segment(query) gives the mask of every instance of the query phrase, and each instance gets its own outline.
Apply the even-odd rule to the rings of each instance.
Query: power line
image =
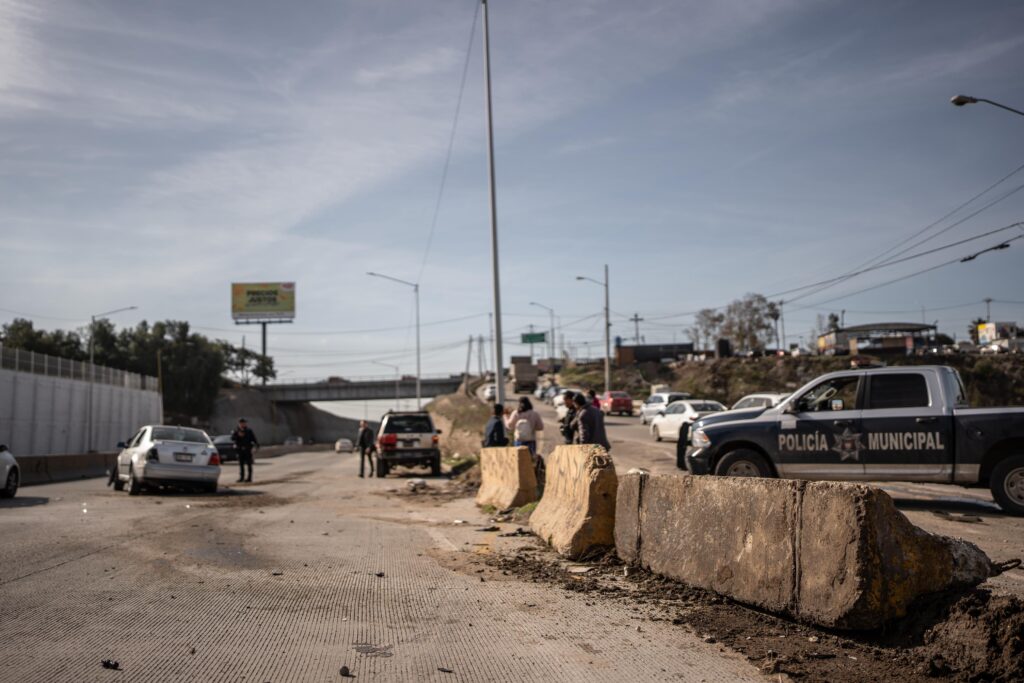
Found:
[[[435,232],[444,191],[446,185],[461,108],[463,96],[467,79],[468,70],[479,10],[481,3],[475,3],[475,10],[465,57],[461,78],[458,96],[439,188],[423,258],[417,279],[417,283],[421,281],[426,265]]]
[[[407,330],[411,325],[389,327],[346,330],[312,331],[294,332],[276,331],[275,335],[296,336],[325,336],[359,334]],[[421,323],[420,327],[434,326],[464,321],[485,316],[488,313],[479,313],[459,317],[423,323]],[[227,332],[238,332],[238,329],[220,328],[191,325],[193,329],[208,331]]]

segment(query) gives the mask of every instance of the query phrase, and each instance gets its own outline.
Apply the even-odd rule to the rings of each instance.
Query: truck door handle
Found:
[[[839,427],[846,427],[852,425],[852,420],[835,420],[833,424]]]
[[[935,417],[919,417],[915,419],[917,423],[934,423],[937,418]]]

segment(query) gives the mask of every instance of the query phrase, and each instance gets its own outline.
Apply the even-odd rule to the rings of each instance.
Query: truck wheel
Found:
[[[431,476],[441,476],[441,460],[440,455],[437,455],[432,458],[430,465],[431,472]]]
[[[714,473],[719,476],[746,477],[756,477],[769,478],[773,476],[770,466],[760,454],[748,449],[738,449],[728,453],[717,463]]]
[[[990,477],[990,488],[995,500],[1002,509],[1008,513],[1015,515],[1024,515],[1024,455],[1016,455],[1004,459],[995,466]]]
[[[378,459],[377,465],[376,474],[378,478],[383,478],[387,476],[388,472],[388,464],[379,460]]]

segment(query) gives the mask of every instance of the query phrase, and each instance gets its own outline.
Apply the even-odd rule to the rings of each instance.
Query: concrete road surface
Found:
[[[406,478],[359,479],[353,455],[317,452],[256,461],[255,484],[224,487],[219,495],[151,494],[133,497],[107,489],[101,479],[22,488],[17,499],[0,504],[0,681],[341,681],[340,668],[347,665],[358,681],[660,681],[764,681],[746,661],[671,624],[645,620],[624,604],[597,601],[550,586],[511,579],[487,580],[460,565],[468,556],[531,541],[476,530],[486,521],[467,497],[433,506],[386,490],[406,487]],[[101,668],[103,659],[118,660],[121,672]],[[231,466],[224,468],[223,485],[234,479]]]
[[[872,484],[888,492],[900,510],[915,524],[931,532],[965,539],[978,545],[995,561],[1024,557],[1024,518],[1005,515],[998,507],[987,489],[969,489],[951,485],[885,482]],[[639,417],[606,416],[607,435],[612,445],[612,455],[618,472],[624,472],[633,467],[643,467],[656,474],[685,475],[676,466],[676,442],[655,442],[648,426],[641,425]],[[531,398],[534,406],[542,416],[546,428],[538,447],[542,453],[548,453],[561,441],[554,408]],[[1012,593],[1024,598],[1024,569],[1014,569],[988,582],[996,593]]]

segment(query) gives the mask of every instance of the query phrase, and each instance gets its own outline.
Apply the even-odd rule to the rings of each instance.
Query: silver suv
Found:
[[[438,444],[441,431],[435,428],[431,415],[423,410],[418,412],[389,412],[384,416],[379,429],[377,439],[378,454],[376,471],[378,477],[385,477],[393,466],[400,465],[429,467],[433,476],[441,475],[441,457]]]

